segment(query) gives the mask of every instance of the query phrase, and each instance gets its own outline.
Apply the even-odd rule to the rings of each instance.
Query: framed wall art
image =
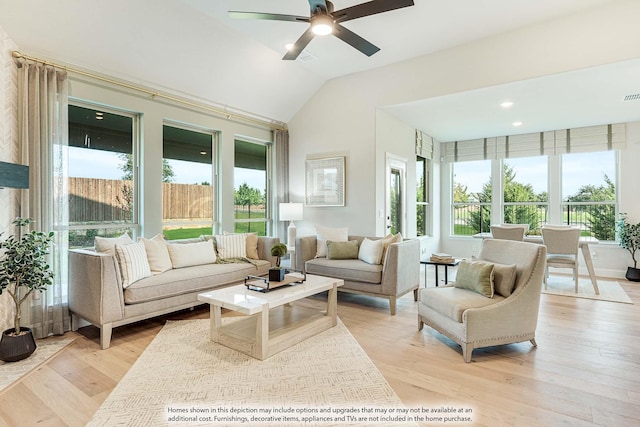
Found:
[[[311,207],[334,206],[345,206],[345,157],[331,157],[329,158],[312,159],[306,161],[305,174],[305,205]]]

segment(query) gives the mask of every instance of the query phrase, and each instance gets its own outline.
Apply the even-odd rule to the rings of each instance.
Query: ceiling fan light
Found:
[[[331,17],[327,15],[318,15],[313,17],[311,21],[311,26],[312,32],[316,35],[321,36],[330,35],[333,31],[333,25],[334,23]]]

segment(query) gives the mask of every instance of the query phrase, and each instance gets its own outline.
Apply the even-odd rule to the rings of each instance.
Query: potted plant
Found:
[[[275,267],[271,267],[269,271],[269,281],[283,281],[285,274],[285,269],[280,266],[281,258],[282,257],[287,254],[287,246],[283,243],[278,243],[273,245],[271,249],[271,255],[276,257],[276,263]]]
[[[636,253],[640,248],[640,223],[633,224],[629,223],[628,218],[626,213],[621,213],[617,225],[617,233],[620,247],[626,249],[630,252],[633,262],[633,267],[628,267],[626,275],[626,278],[631,281],[640,281],[640,269],[637,268],[637,262]]]
[[[36,346],[31,329],[20,325],[22,303],[26,301],[34,290],[43,291],[52,283],[53,273],[47,261],[47,257],[54,232],[47,233],[35,231],[22,235],[21,229],[34,221],[30,219],[17,217],[12,223],[17,227],[19,237],[10,236],[0,242],[0,251],[4,251],[0,257],[0,294],[6,291],[10,296],[14,303],[15,308],[14,327],[3,331],[0,343],[0,360],[7,362],[13,362],[29,357],[35,350]]]

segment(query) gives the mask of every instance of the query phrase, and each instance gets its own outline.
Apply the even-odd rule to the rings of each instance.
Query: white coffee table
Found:
[[[337,288],[343,285],[343,280],[319,276],[307,275],[304,283],[282,288],[274,289],[266,293],[249,290],[243,284],[199,294],[197,300],[210,304],[210,336],[211,340],[261,360],[265,359],[308,338],[332,327],[337,324]],[[326,311],[291,304],[303,298],[320,293],[328,290]],[[222,325],[221,315],[222,307],[248,316]]]

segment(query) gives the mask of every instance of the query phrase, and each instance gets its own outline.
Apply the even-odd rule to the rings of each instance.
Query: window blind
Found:
[[[610,150],[623,150],[626,146],[626,127],[624,123],[612,124],[523,134],[443,143],[444,161],[451,162],[470,161],[474,160],[528,157],[569,153],[605,151]]]
[[[420,130],[416,130],[416,141],[415,145],[416,149],[416,155],[430,160],[433,159],[433,155],[434,139],[430,136]]]

